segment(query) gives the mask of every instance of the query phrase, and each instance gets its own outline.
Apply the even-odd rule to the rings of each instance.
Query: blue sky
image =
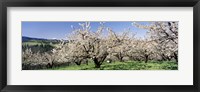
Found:
[[[79,23],[84,23],[82,22],[22,22],[22,36],[24,36],[38,38],[55,39],[66,39],[66,35],[72,32],[73,30],[72,31],[71,25],[72,25],[76,28],[80,28]],[[144,38],[144,37],[146,34],[147,30],[136,28],[138,27],[132,26],[132,22],[105,22],[105,26],[111,28],[114,32],[118,33],[122,33],[125,29],[131,28],[130,29],[131,32],[136,33],[136,37],[139,37]],[[99,22],[90,22],[91,27],[91,31],[96,31],[99,26],[100,26]],[[147,25],[151,22],[140,22],[138,23],[145,25]]]

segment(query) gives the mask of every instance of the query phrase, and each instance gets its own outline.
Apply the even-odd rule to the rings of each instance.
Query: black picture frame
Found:
[[[64,91],[73,92],[84,92],[89,91],[94,92],[92,91],[101,92],[99,91],[108,92],[142,92],[200,92],[200,73],[199,56],[199,52],[200,20],[200,0],[97,0],[43,0],[1,0],[0,3],[0,58],[0,88],[1,92],[36,92],[34,91],[41,92],[55,92],[60,92]],[[50,86],[46,85],[38,86],[40,85],[7,85],[7,7],[69,7],[67,6],[74,7],[89,7],[87,6],[96,7],[193,7],[193,52],[193,68],[193,75],[194,73],[193,84],[195,85],[117,85],[119,86],[111,85],[86,85],[88,86],[78,85],[77,86],[69,85],[64,86],[58,85],[54,85]]]

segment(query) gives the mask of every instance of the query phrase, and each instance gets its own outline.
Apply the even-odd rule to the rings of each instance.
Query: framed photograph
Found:
[[[0,55],[0,87],[2,92],[10,92],[25,91],[29,92],[36,91],[72,91],[76,92],[87,91],[113,91],[154,92],[198,92],[199,90],[199,36],[199,16],[200,4],[199,0],[149,0],[114,0],[116,1],[106,0],[97,1],[91,0],[48,0],[44,1],[38,0],[9,0],[0,2],[0,32],[1,36],[0,47],[1,54]]]

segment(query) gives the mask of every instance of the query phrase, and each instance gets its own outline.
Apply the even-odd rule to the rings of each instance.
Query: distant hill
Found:
[[[27,42],[32,40],[36,40],[47,41],[49,39],[39,38],[34,38],[30,37],[22,36],[22,42]]]
[[[30,37],[22,36],[22,42],[36,41],[49,42],[60,42],[62,40],[56,39],[52,39],[38,38]],[[68,40],[64,40],[62,41],[68,42]]]

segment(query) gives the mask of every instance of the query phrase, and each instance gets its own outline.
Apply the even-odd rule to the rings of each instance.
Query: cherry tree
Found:
[[[120,36],[120,34],[116,34],[116,33],[111,30],[113,29],[107,28],[108,32],[109,30],[109,35],[107,40],[109,41],[109,45],[110,47],[109,51],[111,51],[108,53],[112,54],[112,55],[117,57],[120,62],[124,61],[123,60],[123,57],[127,56],[127,52],[131,50],[130,45],[130,41],[131,43],[129,35],[130,32],[128,31],[123,32]]]
[[[149,25],[142,25],[138,23],[133,23],[133,25],[139,28],[146,29],[148,30],[148,34],[151,40],[157,43],[156,47],[157,49],[157,50],[163,58],[165,57],[170,58],[174,58],[178,63],[178,22],[174,21],[175,22],[153,22]]]
[[[67,56],[74,60],[76,64],[80,65],[83,60],[91,58],[94,62],[96,68],[100,68],[101,65],[107,56],[108,54],[107,49],[108,51],[107,40],[103,37],[102,32],[105,28],[104,23],[100,22],[100,26],[99,26],[97,31],[93,32],[90,30],[91,26],[90,27],[90,22],[86,22],[84,23],[80,23],[78,24],[82,27],[80,28],[75,28],[72,26],[73,31],[72,34],[68,35],[69,43],[67,45],[69,49],[68,50],[66,53],[67,53]]]

